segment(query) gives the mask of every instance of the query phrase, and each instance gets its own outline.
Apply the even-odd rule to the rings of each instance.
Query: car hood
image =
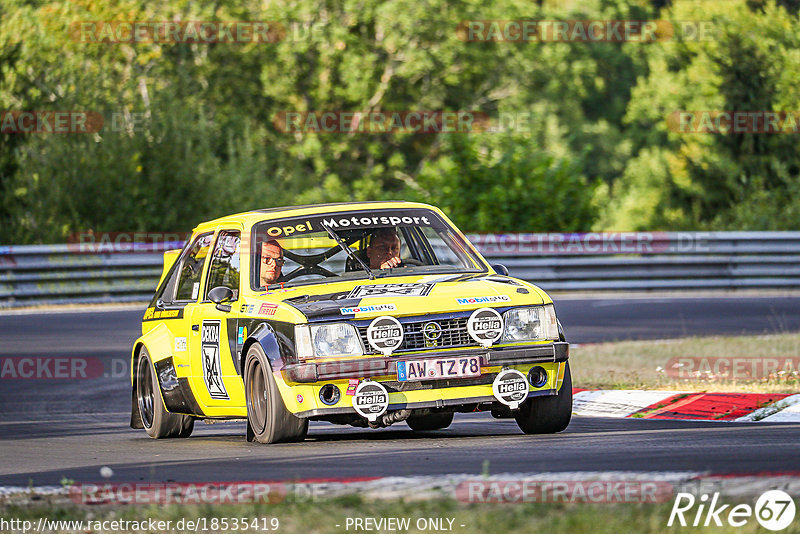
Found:
[[[331,283],[296,287],[277,292],[268,292],[260,296],[273,302],[291,306],[299,311],[310,321],[330,320],[336,318],[348,318],[363,319],[384,315],[401,316],[468,311],[484,307],[501,307],[541,304],[552,301],[545,293],[529,283],[506,276],[491,274],[470,274],[466,275],[441,275],[409,276]]]

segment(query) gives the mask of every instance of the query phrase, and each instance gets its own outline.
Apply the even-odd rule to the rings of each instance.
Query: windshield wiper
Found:
[[[375,275],[362,259],[358,257],[342,239],[330,228],[326,224],[321,224],[325,229],[333,240],[342,248],[350,259],[355,260],[363,269],[368,275],[371,280],[377,279]]]

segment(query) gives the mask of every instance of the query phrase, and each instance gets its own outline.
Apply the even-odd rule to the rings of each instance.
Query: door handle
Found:
[[[194,324],[193,326],[192,324],[192,330],[195,331],[199,331],[199,326],[198,324]]]

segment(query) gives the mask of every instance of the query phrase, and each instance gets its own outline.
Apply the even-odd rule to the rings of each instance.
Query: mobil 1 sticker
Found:
[[[222,379],[220,355],[220,336],[221,324],[219,320],[207,320],[202,323],[201,353],[204,375],[204,380],[208,391],[212,399],[229,399],[229,398]]]
[[[504,369],[498,374],[493,382],[493,393],[497,400],[513,409],[518,408],[520,403],[526,399],[529,390],[527,380],[524,374],[515,369]]]
[[[358,385],[353,396],[352,403],[354,408],[358,414],[366,418],[370,421],[374,421],[388,409],[388,392],[380,383],[368,380]]]
[[[373,320],[367,328],[367,340],[372,348],[381,353],[388,356],[395,350],[400,347],[404,337],[402,325],[396,318],[389,316],[382,316]]]
[[[495,342],[499,340],[503,333],[503,322],[502,318],[498,312],[491,308],[481,308],[473,312],[470,316],[467,323],[467,329],[470,336],[479,344],[485,347],[489,347]]]

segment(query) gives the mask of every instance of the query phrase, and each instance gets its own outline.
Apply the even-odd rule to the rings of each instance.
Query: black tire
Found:
[[[144,429],[150,437],[155,439],[179,437],[185,438],[191,435],[194,424],[194,419],[187,415],[170,413],[166,410],[162,400],[154,367],[145,348],[142,348],[139,353],[139,357],[137,361],[136,394],[139,412]]]
[[[562,386],[558,394],[553,396],[537,397],[530,398],[522,404],[519,411],[515,416],[515,420],[522,431],[527,434],[544,434],[560,432],[566,429],[571,419],[572,411],[572,385],[570,367],[567,361]]]
[[[437,413],[413,417],[409,417],[406,422],[411,429],[415,431],[426,431],[444,429],[450,426],[454,417],[454,412],[446,412],[444,413]]]
[[[279,392],[272,373],[271,367],[261,347],[257,343],[250,347],[246,357],[244,379],[247,408],[248,430],[248,438],[266,444],[284,442],[304,441],[308,428],[308,419],[295,417],[292,413],[287,410]]]

